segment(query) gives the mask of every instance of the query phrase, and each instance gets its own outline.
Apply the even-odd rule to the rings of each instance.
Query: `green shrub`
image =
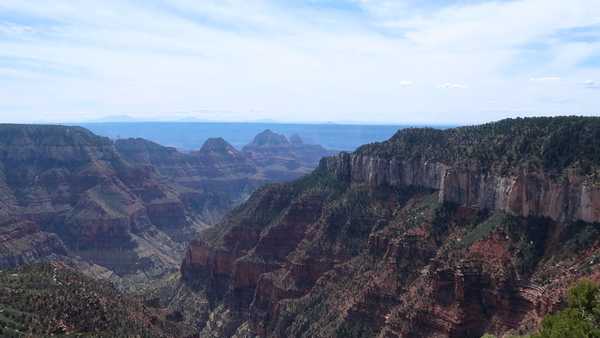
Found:
[[[596,284],[590,281],[582,281],[569,291],[567,308],[555,314],[547,316],[543,321],[539,332],[532,338],[596,338],[600,337],[600,287]]]
[[[567,308],[555,314],[547,315],[544,319],[538,333],[531,336],[531,338],[600,338],[600,286],[592,281],[583,280],[568,291],[568,303]],[[496,338],[494,335],[486,334],[480,338]],[[511,338],[519,338],[514,336]]]

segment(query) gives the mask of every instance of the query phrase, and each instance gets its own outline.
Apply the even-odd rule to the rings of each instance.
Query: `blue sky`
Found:
[[[383,123],[474,123],[514,116],[569,114],[600,115],[600,0],[522,0],[500,1],[466,0],[395,1],[387,0],[186,0],[54,1],[0,0],[0,120],[7,122],[65,122],[91,120],[114,115],[127,115],[139,119],[170,120],[189,118],[226,121],[245,121],[265,119],[284,121],[333,121]]]

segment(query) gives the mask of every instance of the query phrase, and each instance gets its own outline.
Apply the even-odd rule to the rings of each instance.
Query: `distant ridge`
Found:
[[[252,147],[275,146],[286,145],[290,143],[284,135],[278,134],[267,128],[266,130],[258,134],[254,139],[248,146]]]
[[[239,151],[237,150],[221,137],[211,138],[207,139],[199,151],[201,153],[208,153],[231,154],[239,154]]]
[[[290,136],[290,140],[289,138],[290,143],[297,145],[305,144],[302,138],[297,134],[292,134],[294,135]]]
[[[160,144],[172,146],[184,151],[194,151],[199,149],[207,139],[220,136],[237,149],[241,149],[252,142],[256,135],[268,129],[281,135],[290,136],[297,133],[308,144],[320,144],[326,149],[351,151],[364,144],[387,140],[400,129],[410,127],[410,125],[386,126],[358,125],[313,124],[271,124],[249,123],[221,123],[217,122],[205,123],[163,122],[125,122],[121,123],[84,123],[80,125],[97,134],[115,139],[122,138],[140,137]]]

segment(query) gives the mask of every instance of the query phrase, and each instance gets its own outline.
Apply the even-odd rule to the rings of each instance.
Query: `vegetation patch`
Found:
[[[600,118],[590,117],[564,116],[566,117],[546,117],[507,119],[493,123],[442,130],[430,128],[409,128],[401,130],[388,141],[359,147],[358,151],[367,155],[388,158],[394,157],[400,154],[404,160],[426,160],[450,163],[475,163],[481,168],[494,169],[501,173],[508,173],[520,168],[543,169],[559,176],[566,168],[575,168],[592,180],[599,178],[595,174],[600,166],[600,153],[595,145],[600,144]]]
[[[179,335],[179,328],[166,320],[154,310],[146,307],[137,299],[121,294],[108,283],[97,281],[87,277],[76,271],[57,264],[41,264],[10,270],[0,271],[0,337],[45,337],[49,336],[102,337],[130,337],[134,336],[153,337],[174,337]]]
[[[568,297],[567,307],[557,313],[546,316],[543,321],[541,327],[538,332],[530,336],[524,336],[521,338],[595,338],[600,337],[600,287],[595,283],[590,281],[584,280],[569,290]],[[493,335],[487,334],[481,338],[496,338]]]
[[[491,215],[488,219],[483,222],[478,224],[471,230],[465,235],[461,242],[463,247],[468,247],[476,242],[484,239],[494,232],[496,229],[507,226],[514,221],[514,217],[508,215],[504,213],[498,212]]]

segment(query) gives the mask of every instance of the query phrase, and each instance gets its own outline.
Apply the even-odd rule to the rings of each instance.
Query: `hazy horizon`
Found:
[[[266,130],[270,130],[289,138],[293,135],[299,135],[305,144],[318,144],[330,150],[351,151],[362,145],[387,140],[399,130],[409,127],[419,127],[424,126],[415,124],[395,125],[346,124],[330,123],[309,123],[240,122],[164,122],[117,122],[83,123],[75,124],[83,127],[98,135],[104,136],[114,139],[141,138],[152,141],[165,146],[170,146],[185,151],[199,150],[208,138],[222,138],[236,148],[240,150],[247,145],[260,133]],[[447,125],[429,125],[429,127],[444,129],[453,126]]]
[[[519,115],[515,114],[510,116],[502,117],[495,119],[467,122],[446,122],[442,121],[422,122],[418,122],[407,120],[402,122],[384,121],[337,120],[329,121],[307,120],[263,119],[242,119],[222,120],[217,118],[213,119],[205,119],[187,116],[183,117],[174,116],[172,117],[166,116],[144,117],[145,116],[136,117],[128,115],[109,115],[96,118],[82,119],[75,118],[71,119],[47,119],[31,120],[11,122],[0,122],[0,123],[29,124],[85,125],[104,124],[136,124],[185,123],[212,124],[255,124],[276,125],[280,124],[287,125],[330,125],[367,126],[400,126],[404,127],[408,126],[419,127],[456,127],[474,125],[497,122],[506,119],[541,117],[576,116],[581,116],[600,117],[600,115],[592,114],[588,115],[576,114],[557,114],[549,115],[523,114]]]
[[[262,0],[230,1],[96,1],[74,2],[61,0],[48,3],[29,0],[0,2],[0,120],[4,122],[82,122],[123,115],[136,119],[167,120],[195,119],[215,121],[342,122],[380,124],[472,124],[519,116],[598,115],[597,98],[600,88],[600,2],[588,0],[562,1],[523,0],[517,1],[456,0],[444,1],[333,0],[289,1]]]
[[[347,120],[342,119],[331,121],[305,120],[265,119],[240,119],[224,120],[216,118],[214,119],[205,119],[193,117],[164,116],[152,117],[145,117],[143,116],[137,117],[126,115],[108,115],[96,118],[48,119],[38,119],[9,122],[0,122],[0,123],[17,124],[48,124],[71,125],[81,125],[134,123],[188,123],[211,124],[276,124],[299,125],[325,125],[329,124],[342,125],[392,126],[404,126],[408,125],[417,126],[454,126],[467,125],[469,124],[452,123],[450,122],[446,123],[438,121],[432,122],[413,122],[409,120],[404,122],[382,121],[373,121]],[[497,120],[491,120],[489,121],[482,121],[482,123],[493,122]]]

